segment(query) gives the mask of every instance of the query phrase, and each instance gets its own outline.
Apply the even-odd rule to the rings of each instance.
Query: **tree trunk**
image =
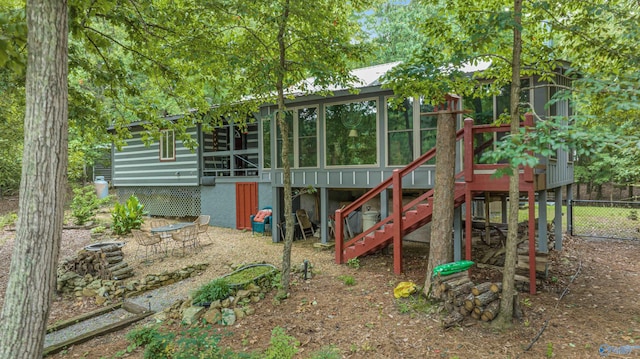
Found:
[[[511,298],[515,292],[515,279],[514,281],[517,251],[518,233],[519,191],[519,173],[517,168],[514,168],[509,184],[509,193],[508,232],[506,244],[505,259],[503,275],[503,297]],[[520,85],[520,63],[522,46],[522,42],[520,29],[521,23],[522,0],[514,0],[514,21],[515,25],[513,31],[512,79],[510,104],[511,124],[510,130],[513,135],[519,133],[519,125],[520,117],[519,113]],[[510,300],[503,300],[500,304],[500,310],[499,315],[496,321],[497,326],[504,328],[511,327],[513,314],[513,302]]]
[[[438,113],[436,140],[436,162],[432,225],[428,264],[424,289],[424,293],[428,295],[432,282],[432,270],[437,266],[451,261],[453,257],[452,248],[452,234],[454,210],[455,172],[455,137],[456,125],[455,116],[450,112],[456,109],[450,108],[445,112]]]
[[[28,3],[27,10],[28,39],[26,85],[26,109],[24,123],[24,147],[17,228],[4,304],[0,318],[0,358],[42,358],[45,329],[56,281],[56,272],[62,229],[65,198],[67,155],[68,114],[67,103],[67,77],[68,73],[67,56],[67,1],[53,1],[33,0]]]
[[[277,297],[283,299],[287,297],[290,285],[291,261],[291,252],[294,234],[294,221],[292,215],[292,204],[291,171],[288,155],[290,150],[289,135],[289,129],[285,120],[284,81],[286,70],[286,47],[285,38],[288,24],[289,14],[289,1],[286,1],[281,15],[277,40],[279,48],[279,66],[276,70],[277,80],[276,86],[278,99],[278,110],[276,114],[277,122],[282,138],[282,151],[281,156],[283,165],[284,207],[285,226],[286,230],[284,242],[282,262],[282,272],[281,281],[282,287],[277,294]]]

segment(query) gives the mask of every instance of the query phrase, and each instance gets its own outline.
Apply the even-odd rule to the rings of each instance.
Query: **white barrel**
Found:
[[[375,211],[365,211],[362,216],[362,219],[363,231],[365,231],[370,228],[373,227],[378,220],[379,216],[379,212]]]
[[[107,181],[104,180],[104,176],[96,176],[94,183],[95,188],[97,197],[100,199],[104,198],[108,196],[108,185]]]

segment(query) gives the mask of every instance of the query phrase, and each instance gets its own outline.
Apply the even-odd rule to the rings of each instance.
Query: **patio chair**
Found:
[[[174,244],[182,247],[182,256],[186,255],[186,248],[191,247],[195,250],[198,245],[197,239],[198,229],[198,224],[193,224],[195,225],[190,225],[183,228],[170,233],[174,241]],[[176,249],[174,245],[174,249],[172,251]]]
[[[252,234],[256,232],[264,235],[267,231],[271,229],[272,212],[272,208],[269,206],[265,207],[256,214],[250,216],[251,223],[252,227]]]
[[[202,242],[200,240],[201,234],[205,234],[208,237],[209,241],[207,244],[212,244],[213,242],[211,237],[209,236],[208,231],[209,224],[210,220],[210,216],[208,215],[200,215],[194,222],[194,224],[196,224],[198,229],[197,234],[197,239],[201,245]]]
[[[165,219],[156,218],[149,221],[150,223],[150,229],[159,227],[163,227],[169,225],[169,221]],[[161,238],[165,240],[171,238],[171,234],[168,232],[162,232],[158,234]]]
[[[313,225],[310,220],[307,213],[305,209],[297,209],[296,212],[296,216],[299,227],[305,240],[307,239],[307,236],[312,237],[314,234],[314,230]]]
[[[135,241],[138,246],[135,256],[139,258],[138,253],[142,247],[145,249],[145,258],[147,258],[150,249],[154,253],[164,252],[162,245],[163,239],[159,235],[153,234],[136,229],[132,229],[131,231],[134,237]]]

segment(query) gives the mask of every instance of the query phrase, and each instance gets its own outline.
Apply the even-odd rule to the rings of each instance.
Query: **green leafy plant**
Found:
[[[90,232],[93,234],[101,234],[105,232],[107,227],[100,225],[91,229]]]
[[[348,286],[352,286],[356,284],[356,281],[354,277],[349,275],[343,275],[338,277],[344,284]]]
[[[299,342],[293,337],[286,334],[284,329],[280,327],[275,327],[272,331],[270,342],[270,344],[266,351],[263,353],[262,358],[267,359],[289,359],[294,357],[298,352]]]
[[[336,347],[332,345],[326,347],[324,347],[315,352],[310,355],[309,359],[336,359],[343,358],[341,357],[339,348]]]
[[[118,235],[126,234],[131,232],[131,229],[139,229],[144,221],[143,217],[146,213],[144,210],[144,205],[140,203],[137,197],[133,195],[131,195],[124,205],[119,203],[116,203],[111,213],[113,222],[112,228],[114,233]]]
[[[98,199],[95,189],[91,184],[86,186],[73,189],[74,195],[71,205],[71,214],[75,219],[75,223],[81,225],[93,220],[100,206],[108,201],[108,198]]]
[[[359,269],[360,267],[360,262],[358,258],[356,257],[354,258],[352,258],[347,261],[347,266],[354,269]]]
[[[231,290],[229,285],[225,279],[221,278],[218,278],[200,287],[194,294],[193,297],[193,303],[199,303],[212,302],[218,300],[222,300],[226,298],[231,294]]]
[[[551,342],[547,343],[546,357],[548,358],[552,358],[553,356],[553,343],[549,343]]]
[[[129,351],[136,347],[145,347],[143,357],[146,359],[189,359],[193,358],[208,359],[249,357],[248,356],[236,354],[231,351],[219,348],[218,344],[221,338],[219,335],[213,335],[209,332],[210,327],[196,327],[188,329],[177,334],[170,332],[161,332],[155,327],[145,327],[133,330],[127,333],[127,338],[131,344],[127,349]]]
[[[6,226],[13,225],[17,222],[18,217],[16,213],[9,213],[5,215],[0,217],[0,228],[2,228]]]

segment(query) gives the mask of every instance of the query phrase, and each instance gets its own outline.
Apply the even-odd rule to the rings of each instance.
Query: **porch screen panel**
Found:
[[[318,161],[317,129],[318,109],[314,107],[312,108],[306,108],[298,109],[297,113],[298,117],[298,138],[299,144],[298,149],[299,153],[297,157],[299,162],[297,167],[317,167]]]
[[[293,127],[293,113],[289,111],[285,113],[285,122],[287,126],[288,130],[289,145],[288,158],[289,164],[293,169],[294,161],[294,153],[293,138],[294,134]],[[277,162],[278,168],[283,168],[282,155],[282,148],[283,142],[280,127],[278,123],[276,136],[277,138]]]
[[[326,106],[326,139],[325,150],[327,155],[326,162],[327,166],[344,166],[373,165],[377,164],[377,100],[331,105]]]
[[[435,147],[436,143],[437,115],[422,115],[422,113],[433,112],[434,108],[431,104],[425,103],[423,99],[421,99],[420,108],[420,145],[421,153],[424,153]],[[435,165],[435,157],[434,157],[424,164]]]
[[[413,99],[404,99],[403,104],[397,105],[390,103],[387,106],[388,149],[388,165],[405,165],[411,162],[414,158],[413,147]]]

